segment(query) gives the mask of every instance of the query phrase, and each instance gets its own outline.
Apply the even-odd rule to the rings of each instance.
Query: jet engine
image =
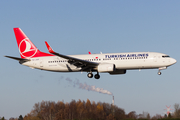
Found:
[[[99,64],[97,68],[97,71],[100,72],[111,72],[115,71],[115,65],[113,64],[106,64],[102,63],[104,64]]]

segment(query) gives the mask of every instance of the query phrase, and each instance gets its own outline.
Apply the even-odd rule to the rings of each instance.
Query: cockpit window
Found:
[[[165,58],[169,58],[171,56],[165,55],[161,57]]]

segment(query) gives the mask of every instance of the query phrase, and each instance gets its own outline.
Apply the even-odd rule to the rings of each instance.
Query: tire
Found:
[[[98,75],[97,73],[94,77],[95,79],[99,79],[100,77],[99,73]]]
[[[91,73],[89,73],[87,74],[88,78],[92,78],[93,76],[93,74]]]

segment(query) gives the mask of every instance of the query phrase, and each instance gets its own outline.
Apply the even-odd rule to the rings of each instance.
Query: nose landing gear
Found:
[[[161,72],[159,70],[158,75],[161,75]]]
[[[166,67],[160,67],[158,73],[158,75],[162,75],[161,74],[160,70],[163,70],[168,68]]]

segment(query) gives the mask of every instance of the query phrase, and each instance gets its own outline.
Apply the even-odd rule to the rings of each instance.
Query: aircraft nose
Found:
[[[171,60],[172,65],[173,63],[174,65],[177,61],[173,58]]]

